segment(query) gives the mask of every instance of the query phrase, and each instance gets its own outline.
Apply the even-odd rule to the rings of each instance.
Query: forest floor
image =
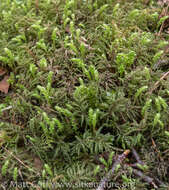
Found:
[[[101,190],[124,189],[131,190],[156,189],[167,190],[169,186],[169,43],[169,14],[167,1],[145,0],[51,0],[1,0],[0,5],[0,183],[1,189],[27,189],[34,190],[60,189],[79,190],[85,189]]]

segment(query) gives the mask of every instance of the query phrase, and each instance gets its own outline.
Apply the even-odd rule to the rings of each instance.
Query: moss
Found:
[[[61,0],[57,1],[48,0],[42,1],[33,1],[1,0],[0,11],[0,63],[3,68],[7,69],[10,74],[10,88],[9,93],[5,95],[0,92],[0,109],[11,105],[12,109],[1,111],[0,127],[7,138],[0,136],[2,174],[6,173],[7,177],[2,175],[0,180],[19,180],[32,181],[50,180],[58,182],[73,182],[71,183],[98,181],[107,170],[100,171],[95,175],[94,168],[98,167],[93,158],[100,154],[128,148],[136,147],[150,167],[150,171],[166,183],[168,183],[167,157],[164,153],[169,151],[168,137],[165,132],[168,131],[169,97],[168,89],[169,79],[159,80],[168,68],[159,66],[158,69],[154,69],[160,59],[167,60],[168,56],[166,49],[168,35],[163,31],[160,37],[156,35],[159,29],[159,16],[161,9],[153,0],[148,6],[142,1],[113,1],[109,0],[85,1],[76,0],[66,1]],[[162,160],[159,166],[157,160],[149,160],[147,155],[154,152],[152,139]],[[130,176],[135,188],[140,187],[141,182]],[[38,159],[43,168],[39,171],[39,167],[33,162],[34,158]],[[116,183],[122,182],[120,176],[121,169],[117,172]],[[141,188],[147,188],[147,184],[143,184]],[[157,155],[153,156],[158,159]],[[14,157],[9,152],[13,153]]]

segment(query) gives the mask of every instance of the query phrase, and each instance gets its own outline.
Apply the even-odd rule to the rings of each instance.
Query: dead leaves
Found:
[[[10,86],[8,81],[9,77],[8,75],[4,75],[8,72],[4,69],[2,68],[0,68],[0,77],[4,77],[3,78],[0,82],[0,92],[2,92],[6,94],[8,93],[9,87]]]
[[[5,76],[3,80],[1,81],[0,82],[0,91],[6,94],[8,93],[9,85],[8,81],[7,81],[9,78],[9,76]]]

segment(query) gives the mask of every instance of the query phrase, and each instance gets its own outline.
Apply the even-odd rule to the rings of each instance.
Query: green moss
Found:
[[[137,147],[150,168],[153,174],[162,179],[168,184],[167,157],[163,154],[169,150],[167,133],[169,120],[169,98],[168,94],[169,78],[167,77],[156,86],[156,82],[160,80],[161,76],[168,71],[166,67],[159,66],[155,69],[160,59],[167,60],[166,48],[168,37],[164,31],[158,36],[159,27],[164,20],[158,19],[161,9],[153,0],[147,5],[142,1],[114,1],[108,0],[86,1],[74,0],[60,1],[46,0],[42,1],[22,0],[1,0],[0,9],[0,65],[7,69],[10,74],[10,88],[9,93],[5,95],[0,92],[0,127],[2,131],[8,138],[0,137],[0,142],[2,149],[0,154],[2,169],[0,180],[20,180],[31,181],[50,180],[61,182],[86,182],[97,181],[109,168],[103,169],[99,167],[100,171],[94,172],[98,165],[94,160],[99,154],[110,153],[116,150]],[[133,184],[135,188],[147,188],[146,184],[141,185],[140,181],[131,176],[125,174],[122,178],[118,177],[117,182]],[[149,160],[146,156],[150,153],[154,153],[152,146],[152,138],[163,160],[160,166],[157,160]],[[43,166],[39,171],[33,160],[37,157]],[[1,111],[8,106],[12,106],[10,110]],[[12,157],[6,150],[11,152],[17,157]],[[122,172],[121,167],[116,173]],[[24,163],[22,165],[18,160]]]

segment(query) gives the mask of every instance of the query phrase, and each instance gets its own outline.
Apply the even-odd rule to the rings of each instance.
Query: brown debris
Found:
[[[9,79],[9,75],[8,77],[7,75],[3,77],[5,78],[1,81],[0,82],[0,91],[6,94],[8,93],[9,87],[10,86],[7,80]]]
[[[0,76],[3,76],[6,72],[6,70],[0,67]]]
[[[34,167],[39,171],[42,169],[43,165],[42,161],[37,157],[35,157],[33,163],[34,161]]]
[[[37,16],[39,12],[39,0],[36,0],[35,3],[36,11]]]

